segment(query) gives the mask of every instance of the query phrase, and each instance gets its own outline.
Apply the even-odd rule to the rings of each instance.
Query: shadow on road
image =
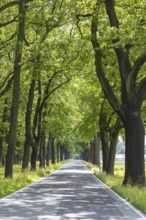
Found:
[[[0,200],[0,220],[6,219],[17,220],[15,219],[24,220],[45,220],[43,219],[60,220],[101,220],[103,219],[108,220],[113,220],[115,219],[120,220],[127,219],[131,220],[138,219],[146,219],[146,218],[143,218],[131,209],[130,206],[125,205],[119,198],[115,198],[107,193],[107,188],[99,181],[94,179],[93,175],[90,172],[81,161],[73,161],[65,165],[55,173],[44,178],[37,182],[26,187],[14,194],[5,198]]]

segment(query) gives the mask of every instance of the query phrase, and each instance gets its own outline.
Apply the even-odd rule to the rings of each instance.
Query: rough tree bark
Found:
[[[7,139],[6,130],[4,127],[1,127],[0,130],[0,135],[1,133],[0,140],[0,167],[4,165],[4,157],[3,153],[4,147],[4,143],[7,143]],[[8,115],[7,101],[8,103],[7,99],[5,99],[5,103],[3,103],[7,106],[4,107],[2,118],[2,123],[8,122],[8,118],[7,113]]]
[[[48,141],[47,146],[46,160],[46,165],[49,166],[50,164],[50,158],[51,144],[51,135],[49,131]]]
[[[103,89],[105,96],[113,108],[118,114],[121,118],[123,122],[125,130],[125,146],[126,148],[125,175],[123,183],[124,184],[130,183],[134,185],[138,184],[145,185],[145,177],[144,154],[144,128],[143,121],[141,117],[141,107],[142,103],[146,97],[146,76],[137,84],[137,78],[140,70],[146,61],[146,54],[142,54],[142,55],[138,57],[134,64],[135,65],[131,64],[127,44],[125,47],[119,46],[114,48],[117,58],[118,63],[120,80],[121,84],[121,104],[119,101],[104,73],[102,62],[102,55],[100,50],[100,46],[96,34],[98,30],[98,15],[94,14],[92,19],[91,30],[91,41],[94,49],[95,55],[95,60],[96,72]],[[115,0],[105,0],[104,3],[106,8],[106,12],[109,18],[110,26],[119,29],[120,27],[118,19],[116,14],[115,7]],[[118,37],[113,39],[113,45],[120,41],[119,35]]]
[[[51,156],[52,164],[55,164],[55,140],[56,139],[52,138],[51,147]]]
[[[83,160],[84,160],[88,162],[89,162],[89,152],[90,154],[89,149],[85,149],[83,153]]]
[[[38,80],[38,98],[36,107],[35,111],[35,115],[33,121],[32,137],[33,137],[31,144],[32,148],[31,157],[31,171],[37,170],[36,169],[36,164],[38,153],[39,146],[40,142],[41,132],[42,114],[42,111],[38,112],[39,106],[40,108],[41,98],[41,83],[39,79]]]
[[[93,148],[93,164],[98,165],[99,167],[100,163],[100,133],[96,132],[95,137],[94,135]]]
[[[60,143],[57,143],[57,153],[56,151],[57,155],[57,162],[61,161],[60,160]]]
[[[126,184],[129,182],[133,184],[142,184],[142,186],[145,182],[145,178],[144,159],[144,134],[145,136],[143,121],[141,116],[141,112],[140,107],[134,105],[133,104],[133,99],[132,102],[129,107],[129,105],[127,105],[127,110],[125,111],[125,115],[124,126],[126,131],[125,134],[125,140],[126,144],[125,153],[125,175],[124,182],[122,183]]]
[[[107,125],[106,118],[106,116],[107,118],[106,113],[102,113],[101,111],[100,116],[100,121],[99,119],[100,132],[101,139],[102,149],[102,158],[103,162],[102,169],[105,173],[106,172],[108,164],[109,155],[109,151],[108,136]]]
[[[2,167],[3,153],[3,137],[0,137],[0,167]],[[0,131],[3,136],[3,131],[0,130]]]
[[[13,93],[12,102],[10,118],[10,123],[8,139],[8,149],[6,157],[5,174],[5,178],[12,178],[13,174],[13,164],[16,141],[17,127],[18,110],[20,93],[20,76],[21,68],[22,48],[24,39],[25,31],[25,1],[23,0],[19,2],[19,21],[18,34],[16,46],[16,51],[14,65],[14,74]]]
[[[64,159],[64,146],[62,144],[60,147],[60,161],[63,161]]]
[[[41,138],[39,152],[39,159],[40,163],[39,166],[40,168],[44,168],[45,166],[45,156],[46,152],[45,147],[45,133],[43,130],[41,133]]]
[[[114,126],[113,124],[113,126],[110,130],[109,138],[110,140],[109,155],[108,163],[106,172],[108,173],[106,174],[114,175],[114,169],[115,159],[116,153],[116,149],[119,133],[119,132],[122,127],[121,119],[119,118],[118,117]]]
[[[22,170],[23,171],[28,170],[28,167],[30,155],[30,150],[32,139],[32,129],[31,122],[32,110],[34,97],[35,83],[37,81],[33,80],[32,80],[30,85],[29,94],[28,100],[26,113],[25,120],[25,139],[23,155]]]
[[[89,158],[91,159],[89,159],[91,164],[92,162],[93,164],[93,142],[90,142]]]

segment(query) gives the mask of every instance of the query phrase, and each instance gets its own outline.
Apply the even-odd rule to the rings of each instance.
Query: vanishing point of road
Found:
[[[17,192],[10,195],[0,200],[0,220],[126,220],[139,220],[146,219],[146,216],[132,206],[127,203],[111,190],[90,172],[83,162],[79,160],[72,160],[64,165],[59,169],[52,174],[22,189]]]

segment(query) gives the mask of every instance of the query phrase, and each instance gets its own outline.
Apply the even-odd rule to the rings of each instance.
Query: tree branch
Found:
[[[43,108],[47,100],[51,95],[52,94],[58,89],[64,85],[65,84],[69,82],[69,80],[67,80],[62,83],[58,85],[54,88],[53,87],[52,91],[49,92],[44,98],[45,99],[43,99],[38,111],[41,111]]]
[[[0,12],[1,12],[7,9],[8,8],[12,7],[16,5],[18,5],[21,0],[17,1],[13,1],[6,4],[1,7],[0,8]],[[24,2],[26,3],[34,1],[32,0],[25,0]]]
[[[13,39],[17,34],[17,32],[16,32],[7,40],[9,41]]]
[[[0,28],[10,24],[16,21],[16,18],[18,18],[18,16],[14,16],[16,17],[12,20],[5,23],[0,23]]]
[[[1,97],[10,89],[12,82],[14,78],[14,76],[12,76],[8,81],[7,85],[6,86],[0,93],[0,97]]]
[[[13,1],[11,2],[10,2],[6,4],[1,7],[0,8],[0,12],[1,12],[8,8],[16,5],[19,4],[19,1]]]
[[[92,13],[89,13],[85,14],[77,14],[76,16],[77,20],[76,24],[78,29],[82,39],[83,35],[81,29],[79,25],[80,19],[80,17],[90,17],[95,13],[90,14]]]
[[[52,82],[55,77],[59,72],[60,71],[54,71],[54,73],[50,79],[49,80],[46,87],[45,91],[45,95],[49,94],[48,93],[48,91]]]
[[[146,101],[146,77],[144,78],[143,79],[139,84],[137,88],[137,96],[136,94],[137,101],[141,104],[145,99]]]
[[[5,84],[8,79],[13,73],[14,72],[12,72],[8,74],[4,80],[2,84],[1,86],[0,84],[0,91],[4,86]]]
[[[29,43],[26,38],[27,37],[24,37],[24,41],[27,47],[29,47],[30,44]]]
[[[52,15],[54,12],[56,8],[56,6],[57,0],[56,1],[55,0],[50,14]]]
[[[128,52],[124,50],[125,49],[121,46],[117,48],[115,48],[115,50],[118,60],[119,67],[121,78],[122,78],[128,75],[131,69],[131,66],[128,54]],[[105,0],[106,11],[109,18],[110,23],[111,27],[115,27],[115,28],[119,29],[119,23],[115,10],[115,1],[113,0]],[[113,39],[113,44],[115,44],[119,42],[120,40],[120,38],[118,37],[115,39]]]
[[[49,27],[48,23],[46,21],[46,30],[43,37],[42,36],[42,41],[46,41],[44,40],[46,39],[48,35],[51,30]]]
[[[59,9],[60,11],[64,2],[64,0],[62,0],[59,7]]]
[[[98,19],[97,15],[95,15],[92,17],[91,28],[91,43],[92,43],[95,54],[95,59],[96,73],[98,77],[102,87],[103,91],[105,95],[105,96],[115,111],[121,114],[120,105],[120,104],[110,85],[109,82],[105,76],[104,71],[102,65],[102,55],[100,50],[100,46],[96,36],[98,24]]]
[[[146,54],[143,55],[137,59],[130,73],[130,75],[132,75],[134,81],[135,81],[140,69],[144,64],[146,61]]]

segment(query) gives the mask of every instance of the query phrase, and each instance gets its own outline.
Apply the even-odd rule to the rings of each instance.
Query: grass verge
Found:
[[[101,172],[99,167],[96,166],[90,163],[85,162],[86,166],[90,169],[93,174],[95,175],[102,181],[106,184],[114,191],[126,200],[132,204],[146,214],[146,187],[130,186],[132,185],[123,186],[122,183],[124,176],[124,165],[122,164],[116,164],[115,167],[115,174],[114,176],[106,175],[106,174]]]
[[[37,171],[30,172],[30,171],[22,173],[21,172],[21,165],[14,165],[14,170],[13,179],[4,179],[4,168],[0,168],[0,198],[1,198],[10,194],[30,184],[31,183],[36,181],[43,177],[48,176],[46,175],[50,174],[56,170],[63,165],[66,161],[65,161],[54,164],[51,164],[50,166],[45,169],[41,169],[37,168]]]

